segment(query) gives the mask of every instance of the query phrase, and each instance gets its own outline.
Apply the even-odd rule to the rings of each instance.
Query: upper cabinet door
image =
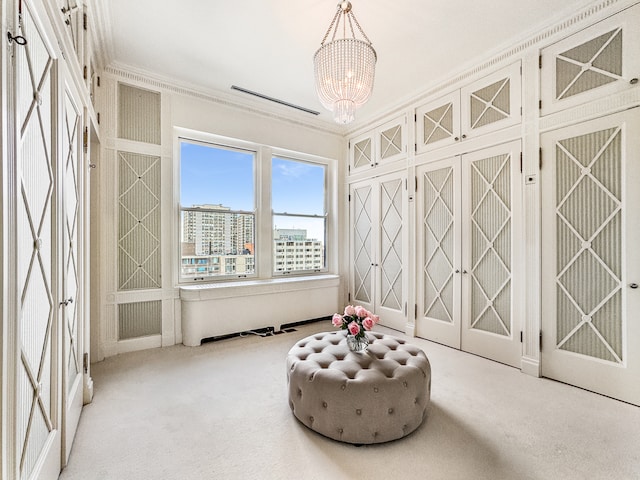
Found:
[[[520,63],[517,62],[477,81],[461,89],[461,139],[484,134],[520,123],[521,119],[521,72]]]
[[[460,97],[459,90],[424,105],[416,109],[416,153],[421,153],[436,148],[447,146],[460,140]]]
[[[365,134],[350,140],[349,144],[350,170],[352,172],[375,166],[375,153],[373,132],[369,132]]]
[[[636,5],[550,46],[541,51],[541,114],[545,115],[582,104],[630,88],[638,88],[638,78],[640,78],[640,56],[637,51],[640,44],[640,5]]]
[[[349,143],[350,173],[362,172],[363,170],[383,164],[406,158],[407,150],[407,119],[406,115],[402,115],[366,133],[351,139]]]
[[[385,163],[401,159],[406,157],[407,149],[407,140],[406,129],[407,121],[406,114],[379,127],[376,131],[377,148],[378,154],[377,163]]]
[[[66,0],[57,0],[56,2],[59,8],[71,42],[71,44],[76,54],[81,69],[84,64],[84,49],[85,37],[84,32],[86,28],[86,15],[84,11],[84,7],[81,2]]]

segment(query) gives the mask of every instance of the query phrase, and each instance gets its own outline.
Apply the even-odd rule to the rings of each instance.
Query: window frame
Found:
[[[275,239],[272,234],[272,243],[271,247],[272,255],[272,275],[276,277],[328,273],[328,261],[327,254],[329,211],[328,204],[329,192],[328,188],[329,166],[327,163],[316,160],[311,160],[300,155],[288,153],[280,153],[273,151],[271,157],[271,170],[272,168],[274,159],[296,162],[304,164],[322,167],[324,169],[323,176],[323,215],[286,212],[276,212],[273,208],[273,202],[272,200],[271,217],[272,233],[275,229],[275,217],[305,218],[312,219],[324,219],[324,224],[322,242],[322,253],[323,263],[322,268],[300,269],[276,271],[276,248]],[[271,171],[270,186],[271,199],[273,197],[273,171]],[[298,263],[297,259],[299,258],[296,244],[293,246],[297,249],[294,252],[294,260]],[[307,245],[302,245],[303,249]]]
[[[338,227],[331,222],[338,217],[336,195],[339,187],[337,177],[338,160],[322,156],[284,149],[181,127],[174,127],[174,159],[173,165],[174,189],[173,196],[174,204],[171,228],[176,230],[172,234],[175,244],[173,249],[175,257],[171,268],[175,286],[200,285],[216,285],[231,284],[244,281],[271,281],[289,277],[293,280],[297,277],[309,277],[325,275],[337,269],[337,257]],[[182,276],[182,253],[181,249],[182,237],[182,211],[180,203],[181,191],[181,146],[184,142],[234,150],[243,150],[254,154],[254,249],[253,262],[254,274],[217,275],[212,277]],[[276,258],[274,250],[272,198],[272,162],[274,157],[317,165],[324,167],[324,222],[323,269],[293,271],[285,274],[275,272]]]
[[[230,142],[213,139],[202,139],[195,135],[178,135],[177,141],[178,159],[176,163],[177,169],[177,194],[178,204],[177,227],[178,231],[177,235],[178,253],[177,272],[178,284],[216,283],[221,281],[242,280],[254,278],[258,276],[255,259],[258,254],[256,247],[257,241],[258,192],[257,185],[259,152],[257,148],[251,148],[251,145],[241,142]],[[218,149],[253,154],[253,211],[231,209],[227,210],[197,207],[186,207],[181,204],[181,165],[182,159],[181,154],[183,142]],[[223,267],[220,257],[236,257],[239,255],[208,255],[212,260],[211,265],[217,264],[221,273],[210,276],[192,275],[187,276],[182,274],[183,264],[182,244],[183,212],[191,212],[253,215],[253,233],[254,245],[253,262],[254,268],[252,273],[230,273],[222,272]],[[234,265],[237,258],[233,258]],[[227,262],[223,265],[227,268]],[[218,261],[214,262],[215,257]]]

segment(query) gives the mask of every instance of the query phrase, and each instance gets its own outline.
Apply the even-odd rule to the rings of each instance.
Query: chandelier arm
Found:
[[[321,42],[321,46],[324,45],[328,37],[334,26],[336,24],[336,28],[333,33],[332,42],[335,38],[337,28],[336,21],[341,13],[341,9],[339,5],[336,12]]]

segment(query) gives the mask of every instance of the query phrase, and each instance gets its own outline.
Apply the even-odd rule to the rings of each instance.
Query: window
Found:
[[[176,235],[180,248],[176,253],[176,265],[179,270],[178,282],[201,282],[226,281],[250,277],[266,279],[284,275],[306,275],[328,271],[327,264],[334,264],[328,256],[327,237],[334,238],[335,232],[330,229],[331,182],[336,181],[330,160],[306,154],[279,150],[266,146],[176,128],[179,160],[175,171],[179,179],[177,196],[176,221],[179,225]]]
[[[326,165],[278,157],[272,157],[272,176],[271,182],[272,194],[273,230],[274,274],[300,273],[307,271],[321,271],[325,269],[326,215]],[[304,249],[305,244],[323,252],[321,256],[313,256],[309,249]],[[281,260],[293,258],[300,259],[283,265]]]
[[[243,277],[255,275],[255,213],[254,176],[256,157],[255,152],[216,145],[198,143],[182,140],[180,144],[180,204],[181,280],[211,279],[225,277]]]

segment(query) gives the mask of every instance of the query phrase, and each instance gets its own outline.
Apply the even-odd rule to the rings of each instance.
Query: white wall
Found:
[[[342,180],[345,176],[346,141],[335,129],[311,120],[291,120],[286,111],[267,108],[262,110],[174,86],[164,80],[119,68],[109,68],[101,77],[101,87],[97,89],[98,110],[101,114],[102,164],[98,166],[100,181],[99,204],[91,206],[99,227],[100,270],[91,272],[100,279],[99,305],[92,305],[94,321],[99,327],[93,334],[99,336],[99,349],[92,349],[92,362],[108,356],[132,350],[182,343],[182,311],[178,284],[178,194],[176,185],[178,148],[177,133],[198,132],[331,160],[329,171],[332,187],[328,214],[337,221],[329,226],[328,233],[331,249],[328,258],[328,273],[337,277],[328,286],[326,277],[318,281],[315,305],[325,305],[323,309],[313,308],[305,318],[303,304],[305,299],[296,288],[282,292],[282,287],[267,287],[279,290],[281,304],[292,304],[303,320],[333,313],[344,301],[346,294],[340,286],[345,264],[347,248],[342,230],[337,226],[346,223],[346,210],[340,200],[345,197]],[[117,163],[116,152],[120,150],[160,156],[162,160],[162,240],[162,289],[121,292],[117,291]],[[117,139],[117,82],[161,92],[162,140],[159,146]],[[117,304],[152,300],[163,301],[162,334],[138,339],[118,341],[117,326]],[[234,300],[256,311],[264,311],[273,307],[265,301],[265,295],[254,293],[252,286],[247,286],[243,295],[235,289]],[[261,326],[253,323],[235,324],[230,322],[226,313],[210,331],[215,335],[240,331]],[[200,313],[230,312],[232,299],[208,300],[203,308],[189,308]],[[273,321],[262,326],[279,326],[279,322]],[[221,329],[219,324],[227,322],[229,327]]]

